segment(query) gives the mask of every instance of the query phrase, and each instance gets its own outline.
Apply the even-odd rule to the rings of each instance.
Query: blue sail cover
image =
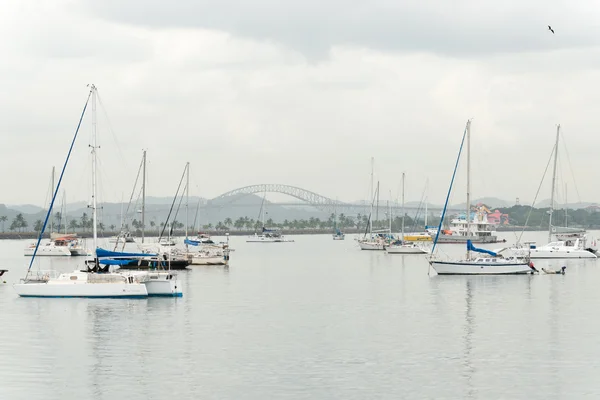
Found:
[[[126,265],[132,262],[130,259],[104,259],[99,261],[101,263],[99,264],[108,265],[115,265],[119,266]]]
[[[264,233],[271,232],[269,233],[277,232],[277,230],[275,229],[270,229],[263,227],[262,228],[262,232]]]
[[[193,246],[199,246],[201,242],[193,240],[187,238],[184,240],[184,244],[190,245]]]
[[[490,250],[477,248],[473,245],[471,240],[467,240],[467,250],[491,255],[492,256],[497,256],[497,253],[494,252]]]
[[[133,258],[142,257],[157,256],[157,254],[138,253],[116,252],[107,250],[100,248],[96,248],[96,254],[98,258],[109,258],[107,257],[116,258]]]

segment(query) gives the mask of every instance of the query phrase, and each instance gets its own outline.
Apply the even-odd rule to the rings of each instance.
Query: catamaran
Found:
[[[88,267],[86,271],[75,270],[69,273],[58,274],[54,271],[47,272],[39,271],[33,272],[31,271],[39,246],[56,198],[88,104],[91,97],[92,107],[92,144],[90,145],[92,157],[92,203],[93,235],[94,251],[97,244],[96,162],[96,154],[98,147],[96,141],[96,87],[92,85],[87,99],[57,184],[52,197],[51,204],[47,213],[33,254],[25,278],[12,286],[20,297],[75,297],[98,298],[146,298],[148,294],[146,287],[132,277],[108,272],[108,268],[100,268],[95,254],[92,268]]]
[[[470,133],[471,121],[469,120],[466,125],[461,144],[444,207],[433,246],[429,262],[432,268],[440,275],[493,275],[516,274],[527,274],[535,271],[533,266],[528,259],[519,259],[515,257],[510,257],[506,258],[495,252],[485,249],[475,248],[471,240],[467,239],[467,251],[464,259],[454,260],[443,260],[435,256],[435,252],[451,192],[463,147],[466,137],[467,151],[467,171],[466,210],[468,215],[471,209],[470,200]],[[466,218],[466,232],[471,232],[470,229],[471,218]],[[472,253],[477,253],[486,255],[474,257]]]
[[[530,242],[522,244],[518,244],[513,247],[495,250],[500,253],[520,257],[529,257],[532,259],[593,259],[597,258],[592,249],[587,242],[587,236],[585,230],[576,228],[558,227],[552,225],[553,215],[555,203],[557,161],[558,149],[560,130],[560,124],[557,128],[555,145],[553,149],[554,159],[551,195],[551,201],[549,213],[548,244],[537,247],[534,242]],[[557,240],[552,242],[553,235]]]

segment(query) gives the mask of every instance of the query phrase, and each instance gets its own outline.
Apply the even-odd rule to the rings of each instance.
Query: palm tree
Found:
[[[113,224],[110,225],[110,229],[113,233],[114,232],[116,228],[117,227]]]
[[[79,224],[77,220],[76,219],[72,219],[69,223],[69,229],[73,231],[77,231],[76,230],[79,226]]]
[[[89,219],[86,213],[84,212],[81,217],[81,227],[85,230],[88,226]]]
[[[36,220],[34,225],[34,229],[36,232],[40,232],[42,230],[43,224],[43,223],[41,219],[37,219],[39,220]]]
[[[7,216],[0,216],[0,221],[2,224],[2,231],[5,232],[5,223],[7,220],[8,219]]]
[[[231,218],[227,217],[226,219],[225,217],[224,224],[225,226],[229,227],[233,225],[233,222]]]

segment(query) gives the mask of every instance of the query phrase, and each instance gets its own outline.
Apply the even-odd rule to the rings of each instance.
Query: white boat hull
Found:
[[[41,256],[72,256],[71,252],[67,246],[58,246],[44,245],[40,245],[36,254],[36,257]],[[27,247],[24,251],[24,256],[33,256],[35,248]]]
[[[388,246],[386,249],[387,253],[392,254],[428,254],[429,252],[424,249],[417,246]]]
[[[514,248],[504,249],[497,251],[504,255],[522,258],[528,257],[532,259],[595,259],[598,257],[593,253],[585,249],[563,246],[544,246],[533,249],[519,248]]]
[[[223,265],[227,264],[223,256],[198,257],[191,256],[191,265]]]
[[[381,251],[385,250],[384,245],[383,243],[375,242],[365,242],[359,241],[359,245],[362,251],[363,250],[377,250]]]
[[[141,273],[132,273],[138,275],[141,279],[141,283],[145,285],[149,297],[159,296],[164,297],[183,297],[181,282],[177,279],[177,275],[170,272],[143,272]]]
[[[56,279],[50,279],[44,282],[21,282],[12,286],[20,297],[66,298],[145,298],[149,295],[146,286],[132,279],[130,280],[125,277],[115,274],[89,274],[78,271],[72,273],[62,274]]]
[[[594,259],[598,257],[589,251],[583,249],[579,249],[558,251],[539,249],[532,249],[530,255],[530,259]]]
[[[464,261],[447,262],[443,261],[431,261],[430,263],[432,267],[437,273],[439,275],[501,275],[524,274],[528,274],[533,272],[528,263],[504,263],[500,262],[486,263],[480,263]]]
[[[248,238],[247,238],[246,242],[261,243],[275,243],[290,242],[294,242],[294,240],[287,239],[283,237],[276,238],[272,238],[260,236],[252,236]]]

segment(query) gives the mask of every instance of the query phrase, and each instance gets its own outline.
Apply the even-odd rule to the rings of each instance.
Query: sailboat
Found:
[[[220,246],[215,244],[209,237],[200,238],[200,234],[196,239],[190,239],[188,236],[189,214],[189,164],[188,162],[186,178],[187,179],[186,188],[186,213],[185,236],[184,242],[185,246],[185,254],[189,260],[191,265],[227,265],[229,261],[229,253],[228,244]],[[226,239],[230,239],[228,235]]]
[[[527,243],[523,246],[518,244],[515,247],[496,250],[500,253],[507,254],[520,257],[528,256],[532,259],[596,259],[597,257],[586,245],[587,238],[583,229],[571,229],[564,227],[556,227],[552,225],[552,220],[555,204],[557,161],[560,130],[560,124],[557,128],[555,145],[553,150],[554,154],[554,158],[551,194],[551,201],[549,213],[548,244],[538,247],[532,242]],[[558,240],[552,241],[553,234]]]
[[[402,215],[401,232],[401,236],[400,240],[394,242],[390,245],[385,247],[388,254],[427,254],[426,250],[412,242],[408,241],[405,241],[405,197],[404,193],[405,181],[405,173],[402,173]]]
[[[255,232],[255,234],[251,236],[247,237],[246,242],[255,243],[274,243],[291,242],[295,241],[291,239],[288,239],[284,236],[283,236],[279,230],[271,228],[266,228],[265,225],[266,205],[265,204],[266,196],[266,192],[265,192],[261,206],[260,213],[262,217],[261,221],[262,223],[262,229],[260,234]]]
[[[141,168],[143,172],[142,195],[142,208],[141,212],[142,216],[142,232],[141,243],[137,246],[141,249],[142,253],[127,256],[125,252],[123,255],[114,254],[105,256],[125,260],[129,259],[129,262],[124,262],[120,264],[120,269],[131,269],[135,270],[144,269],[156,269],[171,270],[186,269],[189,264],[189,260],[182,251],[175,248],[175,243],[171,238],[172,227],[168,224],[164,225],[157,243],[145,243],[144,229],[145,225],[145,198],[146,152],[144,151]],[[178,188],[168,215],[167,222],[171,217],[171,213],[174,205],[179,195],[179,188]],[[189,163],[187,163],[180,184],[185,176]],[[168,237],[163,237],[164,231],[168,227]],[[103,252],[107,250],[99,249]]]
[[[367,237],[367,231],[365,231],[363,238],[358,241],[359,246],[361,250],[368,250],[381,251],[385,250],[386,245],[388,245],[392,242],[391,228],[385,229],[373,230],[373,204],[376,200],[378,205],[379,191],[379,181],[371,205],[371,209],[369,217],[369,223],[367,227],[369,235]]]
[[[516,274],[526,274],[535,272],[533,265],[526,259],[519,259],[515,257],[510,257],[506,258],[495,252],[486,249],[476,248],[471,240],[467,240],[467,250],[465,258],[457,260],[442,260],[435,257],[435,251],[441,229],[442,224],[447,208],[464,143],[466,137],[467,151],[467,182],[466,195],[467,199],[466,204],[467,215],[469,215],[470,208],[470,134],[471,120],[468,120],[466,125],[457,159],[440,221],[433,245],[431,258],[429,260],[431,267],[440,275],[493,275]],[[471,219],[467,218],[466,232],[470,232],[470,227]],[[474,256],[473,253],[483,254],[483,256]]]
[[[48,272],[38,271],[37,275],[31,271],[39,246],[56,198],[88,104],[91,97],[92,107],[92,144],[90,145],[92,157],[92,203],[93,233],[94,252],[97,246],[97,212],[96,179],[96,152],[98,148],[96,141],[96,87],[92,85],[87,99],[57,184],[52,197],[51,203],[38,238],[37,244],[30,262],[25,278],[12,286],[20,297],[74,297],[97,298],[146,298],[148,294],[146,286],[138,282],[134,278],[108,272],[108,268],[100,268],[96,254],[93,261],[89,262],[87,271],[76,270],[69,273],[58,274],[54,271]]]
[[[345,234],[338,228],[337,223],[338,225],[337,214],[337,207],[334,207],[334,232],[332,236],[334,241],[335,240],[344,240],[345,238]]]
[[[52,209],[50,206],[49,210],[50,216],[50,228],[51,236],[50,240],[40,247],[39,248],[36,242],[29,244],[24,250],[24,256],[33,256],[34,252],[38,251],[37,256],[71,256],[71,252],[69,249],[69,241],[68,241],[61,237],[55,238],[52,237],[53,229],[53,222]],[[54,193],[55,187],[55,168],[52,166],[51,183],[51,193]]]
[[[137,254],[113,252],[107,252],[102,249],[97,249],[97,254],[101,264],[117,265],[120,267],[124,265],[131,266],[137,260],[138,264],[142,264],[142,260],[150,266],[147,271],[117,271],[127,277],[131,277],[145,285],[149,296],[183,297],[181,284],[176,273],[170,270],[170,263],[159,259],[157,255],[149,255],[145,253]],[[141,219],[141,242],[144,243],[145,213],[146,171],[146,151],[144,149],[142,159],[142,196]]]

